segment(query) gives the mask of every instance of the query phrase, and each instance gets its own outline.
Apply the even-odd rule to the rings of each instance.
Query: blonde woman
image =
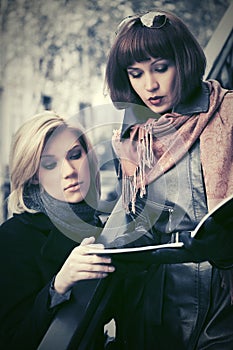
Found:
[[[9,210],[14,214],[0,228],[1,253],[0,257],[1,281],[0,298],[1,302],[0,313],[1,332],[0,339],[0,349],[36,349],[58,310],[72,298],[72,288],[78,281],[105,277],[114,270],[110,258],[87,254],[100,233],[102,224],[96,213],[96,208],[100,193],[99,176],[95,154],[87,138],[81,128],[68,124],[66,120],[54,113],[46,111],[31,118],[18,130],[13,139],[10,160],[11,192],[9,199]],[[101,334],[95,348],[101,348],[103,339]],[[95,247],[103,247],[96,243]]]

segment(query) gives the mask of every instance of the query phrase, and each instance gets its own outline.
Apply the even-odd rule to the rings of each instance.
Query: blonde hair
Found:
[[[27,207],[24,201],[23,194],[25,186],[32,185],[39,167],[41,155],[48,137],[56,130],[63,130],[67,128],[76,134],[82,146],[87,154],[88,158],[91,177],[91,185],[88,193],[96,203],[100,195],[100,178],[97,163],[98,165],[97,158],[90,142],[81,126],[76,124],[70,124],[62,117],[51,111],[45,111],[34,116],[25,122],[18,130],[13,137],[12,140],[9,163],[11,191],[8,201],[8,208],[11,213],[21,213],[25,211],[30,212],[35,212],[35,211]]]

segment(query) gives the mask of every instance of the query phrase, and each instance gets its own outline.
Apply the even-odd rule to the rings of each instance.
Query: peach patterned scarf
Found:
[[[200,138],[200,148],[204,179],[207,197],[208,209],[210,210],[222,200],[233,193],[233,164],[232,160],[233,138],[233,92],[222,88],[217,81],[211,80],[208,83],[210,91],[210,105],[209,110],[205,113],[195,114],[191,116],[187,116],[176,113],[168,113],[162,116],[158,119],[149,119],[143,124],[137,124],[132,127],[129,139],[121,140],[121,130],[115,131],[113,137],[113,147],[120,161],[122,172],[122,190],[123,204],[127,212],[129,203],[132,204],[133,211],[136,198],[136,193],[140,190],[141,197],[146,192],[146,186],[174,166],[188,151],[196,140]]]

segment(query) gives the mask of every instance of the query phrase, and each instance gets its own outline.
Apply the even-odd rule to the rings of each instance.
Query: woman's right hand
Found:
[[[106,277],[107,275],[115,270],[114,266],[111,265],[111,258],[99,256],[94,254],[89,254],[90,249],[93,249],[93,243],[95,248],[103,249],[105,247],[101,244],[94,244],[96,238],[92,237],[84,239],[79,246],[75,247],[72,251],[60,270],[56,276],[54,283],[54,288],[58,293],[63,294],[71,288],[77,281],[89,279],[97,279]]]

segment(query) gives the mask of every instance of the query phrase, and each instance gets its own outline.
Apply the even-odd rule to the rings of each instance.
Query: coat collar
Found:
[[[42,246],[41,251],[42,256],[48,260],[53,261],[59,261],[62,263],[68,256],[73,249],[78,245],[80,245],[78,243],[70,239],[62,233],[54,226],[51,230],[49,235],[44,245]]]
[[[201,89],[194,95],[192,99],[185,103],[181,103],[176,106],[173,110],[173,112],[185,115],[191,116],[191,115],[203,112],[207,112],[209,108],[210,92],[207,82],[202,82]],[[125,109],[125,111],[122,128],[121,133],[121,137],[128,137],[128,133],[130,128],[134,125],[140,123],[140,121],[137,115],[143,114],[143,122],[150,118],[152,118],[155,114],[146,107],[142,106],[134,105],[133,104]]]
[[[195,94],[191,100],[187,102],[182,104],[182,103],[178,104],[173,110],[173,112],[178,113],[184,115],[191,115],[199,113],[207,112],[209,108],[210,91],[208,86],[206,82],[202,82],[201,89]]]
[[[64,261],[70,253],[73,248],[79,244],[72,240],[59,231],[51,221],[48,216],[42,213],[37,213],[33,214],[29,213],[24,213],[20,215],[20,220],[22,220],[25,224],[30,225],[35,229],[45,234],[46,238],[45,242],[41,248],[41,254],[44,259],[52,261],[55,261],[59,263],[63,263]]]

